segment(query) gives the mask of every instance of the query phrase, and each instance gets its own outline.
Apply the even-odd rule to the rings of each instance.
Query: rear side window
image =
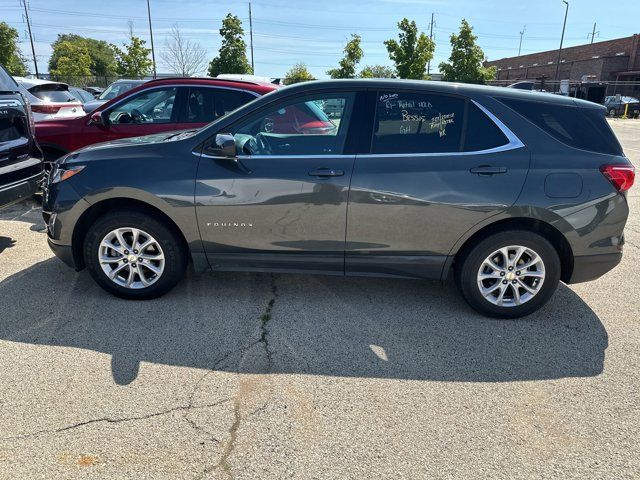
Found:
[[[51,85],[44,85],[32,87],[29,90],[30,93],[39,99],[48,102],[68,102],[77,100],[66,88],[53,84]]]
[[[468,106],[466,135],[465,135],[463,151],[467,152],[488,150],[506,145],[509,141],[500,128],[479,108],[470,101]]]
[[[459,152],[461,148],[465,103],[464,99],[439,95],[389,91],[378,93],[371,153],[375,154],[412,153],[436,153]]]
[[[191,123],[207,123],[221,117],[256,98],[255,96],[247,92],[208,87],[192,87],[189,91],[189,96],[187,104],[186,118],[186,122]]]
[[[599,153],[618,155],[622,154],[622,149],[613,132],[607,123],[604,111],[597,108],[592,109],[515,99],[507,99],[503,98],[499,100],[558,140],[572,147]]]

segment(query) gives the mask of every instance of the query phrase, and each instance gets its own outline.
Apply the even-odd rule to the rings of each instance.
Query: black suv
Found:
[[[17,83],[0,64],[0,207],[35,194],[42,179],[43,171],[42,158],[34,138],[34,127],[28,103],[20,92]]]
[[[593,280],[613,268],[621,259],[628,209],[626,193],[634,181],[634,170],[607,123],[604,106],[549,94],[438,82],[383,80],[340,80],[298,84],[266,95],[198,130],[158,134],[91,146],[62,157],[45,186],[44,217],[48,224],[50,246],[59,257],[75,268],[87,267],[96,281],[112,294],[128,298],[151,298],[164,294],[180,280],[190,260],[196,269],[278,271],[445,279],[453,275],[465,299],[482,314],[513,318],[533,312],[550,298],[560,280],[571,283]],[[331,105],[331,125],[312,131],[298,131],[312,111],[319,111]]]

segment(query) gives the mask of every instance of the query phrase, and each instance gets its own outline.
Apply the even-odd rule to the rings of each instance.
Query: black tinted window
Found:
[[[464,143],[464,151],[481,151],[502,146],[508,143],[508,139],[496,124],[482,111],[470,101],[468,107],[467,126]]]
[[[378,93],[372,148],[372,153],[435,153],[456,152],[460,151],[465,103],[463,99],[438,95],[388,91]]]
[[[190,123],[208,123],[230,112],[256,98],[255,96],[247,92],[242,91],[228,90],[217,88],[203,88],[190,88],[188,101],[187,104],[186,121]]]
[[[76,100],[74,96],[66,89],[52,84],[51,86],[47,85],[32,87],[29,90],[30,93],[39,99],[48,102],[67,102]]]
[[[606,120],[604,111],[597,108],[590,109],[567,105],[557,105],[546,103],[512,99],[501,99],[502,102],[560,141],[570,146],[599,153],[614,154],[618,155],[622,153],[621,147]]]

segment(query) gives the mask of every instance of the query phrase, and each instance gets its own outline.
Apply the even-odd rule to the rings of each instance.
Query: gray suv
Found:
[[[511,318],[533,313],[551,297],[559,281],[574,283],[596,279],[620,263],[628,210],[626,193],[634,181],[634,171],[606,121],[603,106],[559,96],[508,89],[434,82],[386,80],[338,80],[306,83],[288,87],[258,99],[200,129],[147,136],[90,146],[61,158],[47,180],[43,207],[50,247],[65,262],[76,269],[87,268],[101,287],[122,298],[147,299],[163,295],[181,279],[189,262],[196,269],[322,273],[335,275],[446,279],[452,275],[465,299],[474,309],[486,315]],[[326,125],[309,116],[310,105],[341,105]]]

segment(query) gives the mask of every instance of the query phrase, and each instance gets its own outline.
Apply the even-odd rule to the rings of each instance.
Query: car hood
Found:
[[[86,113],[90,113],[92,112],[107,102],[107,100],[101,100],[95,99],[97,100],[91,100],[83,104],[83,107]]]
[[[63,163],[67,163],[75,161],[81,161],[90,160],[86,154],[117,148],[130,147],[140,147],[159,143],[177,141],[189,138],[198,130],[192,129],[184,130],[164,132],[145,136],[133,137],[98,143],[84,147],[68,155]]]

